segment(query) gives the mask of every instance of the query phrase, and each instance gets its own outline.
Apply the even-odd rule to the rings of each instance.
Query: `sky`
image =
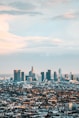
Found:
[[[21,70],[26,72],[27,74],[30,69],[33,65],[35,69],[35,72],[39,73],[42,71],[47,71],[45,70],[50,69],[53,71],[58,71],[59,68],[61,68],[63,73],[67,73],[71,72],[75,73],[79,73],[79,0],[28,0],[0,0],[0,73],[13,73],[14,68],[15,69],[21,69]]]

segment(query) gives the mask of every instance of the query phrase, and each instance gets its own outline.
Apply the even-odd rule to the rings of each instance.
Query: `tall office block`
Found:
[[[18,82],[21,81],[21,74],[20,70],[14,70],[14,82]]]
[[[24,72],[21,72],[21,81],[24,81]]]
[[[63,80],[62,79],[62,72],[60,67],[58,71],[59,73],[59,81]]]
[[[48,72],[46,72],[46,78],[48,81]]]
[[[41,78],[43,82],[44,80],[44,72],[41,72]]]
[[[51,70],[48,70],[48,80],[51,80]]]
[[[70,72],[70,80],[74,80],[74,74],[73,76],[72,72]]]
[[[54,72],[54,81],[58,81],[57,74],[58,73]]]
[[[35,75],[34,70],[32,65],[31,71],[29,71],[29,77],[32,77],[32,80],[35,80]]]
[[[46,73],[46,78],[48,81],[51,80],[51,70],[48,70]]]

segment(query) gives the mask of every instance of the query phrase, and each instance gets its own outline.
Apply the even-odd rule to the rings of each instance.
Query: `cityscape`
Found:
[[[41,82],[48,81],[52,80],[57,82],[58,80],[58,82],[62,81],[66,81],[71,82],[69,81],[73,82],[77,82],[75,83],[79,82],[79,75],[75,75],[71,73],[73,72],[71,72],[68,74],[62,74],[62,71],[60,67],[57,73],[55,70],[52,74],[52,70],[48,69],[47,72],[40,72],[40,75],[38,76],[41,78]],[[14,82],[29,81],[29,82],[36,81],[38,80],[39,82],[39,78],[38,79],[36,72],[35,74],[34,70],[33,66],[32,66],[30,71],[29,71],[28,75],[25,75],[24,72],[23,72],[20,70],[14,70],[14,77],[10,79],[13,79]]]
[[[57,73],[55,70],[52,74],[52,72],[49,68],[47,71],[48,72],[40,72],[40,74],[38,77],[34,70],[34,69],[33,65],[27,75],[23,72],[20,70],[13,70],[13,77],[7,77],[6,79],[2,78],[0,81],[0,117],[3,118],[79,118],[79,75],[75,75],[70,72],[69,74],[62,74],[62,71],[60,67]]]
[[[0,118],[79,118],[79,0],[0,0]]]

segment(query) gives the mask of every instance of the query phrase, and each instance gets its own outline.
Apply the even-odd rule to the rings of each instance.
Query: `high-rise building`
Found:
[[[31,70],[32,74],[34,70],[33,67],[33,65]]]
[[[41,72],[41,78],[43,82],[44,80],[44,72]]]
[[[70,71],[70,80],[74,80],[74,76]]]
[[[48,81],[48,72],[46,72],[46,78]]]
[[[24,72],[21,72],[21,81],[24,81]]]
[[[48,80],[51,80],[51,70],[48,70]]]
[[[34,70],[32,65],[32,68],[30,72],[29,73],[29,77],[32,77],[32,80],[35,80],[35,75]]]
[[[51,80],[51,70],[48,70],[46,73],[46,78],[48,81]]]
[[[59,68],[58,72],[59,70],[59,74],[61,74],[61,68]]]
[[[61,82],[62,79],[62,74],[61,69],[60,67],[58,71],[59,73],[59,78]]]
[[[18,82],[21,81],[21,71],[19,70],[14,70],[14,82]]]
[[[57,74],[58,73],[54,72],[54,81],[58,81]]]

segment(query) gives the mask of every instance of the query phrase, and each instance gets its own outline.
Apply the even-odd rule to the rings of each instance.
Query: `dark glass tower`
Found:
[[[20,70],[14,70],[14,82],[18,82],[21,81],[21,74]]]
[[[54,72],[54,81],[58,81],[57,74],[58,73]]]
[[[46,78],[48,81],[51,80],[51,70],[48,70],[46,73]]]
[[[41,72],[41,78],[43,82],[44,80],[44,72]]]
[[[24,72],[21,72],[21,80],[24,81]]]

